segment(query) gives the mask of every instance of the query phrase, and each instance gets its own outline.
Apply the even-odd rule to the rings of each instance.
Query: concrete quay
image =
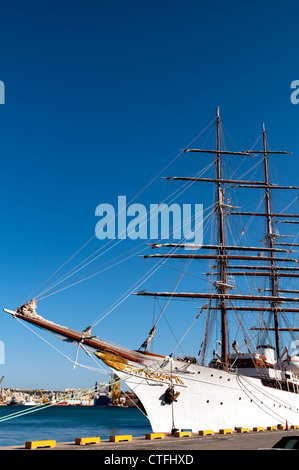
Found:
[[[75,437],[73,442],[56,442],[54,447],[42,447],[35,450],[39,451],[45,450],[46,451],[60,450],[69,451],[88,451],[93,450],[104,451],[102,455],[108,455],[114,452],[118,455],[124,452],[126,455],[131,452],[133,456],[135,451],[140,451],[150,453],[157,453],[160,451],[180,452],[208,450],[212,451],[219,450],[265,450],[272,449],[273,446],[284,437],[296,436],[299,441],[299,430],[275,430],[271,431],[265,430],[261,432],[251,431],[244,433],[233,432],[232,434],[224,434],[216,433],[212,435],[201,436],[197,434],[193,434],[188,437],[178,437],[167,435],[162,439],[147,440],[145,436],[139,437],[133,437],[131,441],[111,442],[105,439],[101,440],[100,443],[84,445],[75,445]],[[11,450],[27,450],[24,442],[24,446],[18,446],[0,447],[0,451]],[[35,451],[30,449],[32,453]],[[76,436],[77,439],[81,436]]]

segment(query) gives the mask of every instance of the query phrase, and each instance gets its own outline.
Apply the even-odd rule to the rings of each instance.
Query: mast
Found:
[[[224,201],[224,193],[221,181],[221,164],[220,141],[220,125],[221,123],[219,111],[219,107],[217,107],[216,115],[217,137],[217,144],[216,173],[216,180],[218,200],[218,205],[217,209],[218,213],[218,227],[219,249],[218,251],[221,256],[219,262],[219,277],[220,281],[217,285],[217,289],[220,294],[227,294],[227,261],[225,257],[226,253],[225,246],[225,220],[223,207]],[[224,296],[220,303],[221,319],[221,355],[225,370],[228,370],[227,329],[226,300]]]
[[[299,261],[296,255],[288,256],[294,252],[292,248],[298,244],[276,242],[276,235],[273,229],[273,218],[298,218],[299,215],[272,212],[271,196],[272,190],[298,190],[298,186],[285,186],[274,184],[269,181],[268,158],[269,154],[290,155],[285,151],[272,151],[267,148],[265,127],[263,123],[263,150],[259,151],[251,150],[236,152],[221,149],[220,133],[221,129],[219,106],[216,111],[216,146],[212,149],[185,149],[184,152],[194,152],[198,155],[205,153],[215,155],[215,178],[195,178],[183,176],[167,177],[166,180],[184,180],[215,184],[217,200],[213,210],[217,220],[217,239],[214,245],[189,246],[193,250],[192,254],[179,254],[175,252],[149,255],[141,255],[145,258],[191,259],[196,260],[215,260],[217,280],[213,284],[217,292],[212,294],[199,292],[150,292],[142,290],[137,295],[158,297],[192,299],[207,299],[216,301],[216,305],[208,308],[221,312],[221,358],[224,369],[228,371],[228,345],[227,312],[232,310],[270,312],[273,316],[275,326],[268,331],[275,331],[275,341],[278,361],[280,357],[280,347],[279,332],[284,330],[278,326],[278,314],[285,312],[295,313],[299,311],[299,307],[289,308],[287,304],[294,301],[298,306],[299,298],[281,294],[281,292],[298,294],[297,291],[283,291],[278,288],[278,278],[298,278],[299,267],[292,267],[293,262],[298,265]],[[266,227],[266,246],[240,246],[228,244],[226,238],[226,214],[236,215],[265,217]],[[223,156],[229,155],[251,157],[257,154],[263,154],[264,177],[259,181],[248,181],[241,179],[226,178],[222,169]],[[224,196],[224,190],[228,186],[253,190],[262,188],[265,192],[265,209],[261,212],[246,212],[225,203]],[[230,285],[230,276],[255,276],[268,278],[270,283],[269,295],[237,295],[230,292],[234,285]],[[188,243],[152,243],[152,248],[184,248],[188,247]],[[239,304],[239,301],[262,302],[267,304],[258,307]],[[195,252],[200,249],[216,250],[211,254],[199,254]],[[251,262],[250,266],[243,264],[229,264],[234,260],[238,261],[247,260]],[[280,223],[299,223],[299,220],[279,220]],[[291,267],[280,266],[282,262]],[[234,305],[232,301],[236,301],[238,305]],[[284,258],[281,254],[288,254]],[[205,273],[209,275],[214,273]]]
[[[271,251],[269,255],[270,259],[269,259],[271,268],[270,271],[270,277],[271,291],[272,297],[278,297],[278,280],[276,271],[274,245],[274,238],[272,221],[270,189],[269,180],[268,164],[267,149],[266,137],[265,124],[263,123],[262,133],[263,137],[263,152],[264,156],[263,160],[264,164],[265,192],[265,206],[267,217],[267,233],[266,237]],[[280,347],[279,328],[278,321],[277,302],[273,301],[272,304],[274,319],[275,342],[276,348],[276,354],[278,360],[280,357]]]

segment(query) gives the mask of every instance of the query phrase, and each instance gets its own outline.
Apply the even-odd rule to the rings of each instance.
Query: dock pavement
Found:
[[[148,440],[145,436],[133,437],[128,441],[112,442],[108,439],[100,439],[100,442],[81,445],[76,444],[76,440],[82,436],[75,436],[74,441],[68,442],[58,442],[54,441],[53,447],[39,447],[35,449],[26,449],[24,445],[0,447],[1,451],[12,451],[25,450],[26,452],[55,451],[61,450],[66,451],[89,451],[94,450],[103,451],[103,456],[119,455],[123,454],[132,456],[138,451],[145,455],[152,456],[152,461],[148,463],[159,463],[155,461],[159,452],[175,455],[181,452],[181,455],[185,455],[190,451],[245,450],[273,450],[272,447],[284,437],[296,437],[299,442],[299,429],[295,430],[264,430],[261,432],[251,431],[244,433],[240,433],[234,432],[230,434],[222,434],[218,433],[202,436],[195,433],[185,437],[177,437],[170,435],[166,435],[161,439]],[[37,442],[45,443],[45,441],[32,441]]]

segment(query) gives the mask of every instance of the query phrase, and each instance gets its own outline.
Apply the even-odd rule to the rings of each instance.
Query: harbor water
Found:
[[[22,445],[29,440],[36,440],[53,439],[59,442],[69,442],[73,441],[78,437],[100,436],[103,439],[107,439],[110,435],[119,434],[130,434],[135,437],[145,435],[145,433],[151,432],[151,428],[147,419],[137,408],[133,407],[126,408],[118,407],[71,406],[45,406],[35,407],[30,410],[28,406],[4,406],[0,407],[0,446]]]

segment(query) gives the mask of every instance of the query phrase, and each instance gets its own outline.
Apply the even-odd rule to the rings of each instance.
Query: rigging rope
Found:
[[[101,253],[90,261],[84,265],[77,269],[76,268],[93,256],[95,254],[102,250],[105,246],[109,245],[114,239],[108,242],[94,253],[88,257],[74,268],[67,273],[46,289],[36,296],[36,300],[40,300],[48,296],[44,295],[50,290],[76,273],[97,259],[102,256],[117,245],[123,241],[122,237],[112,246],[102,253]],[[161,202],[163,203],[172,196],[179,192],[180,193],[169,202],[172,203],[177,197],[185,192],[195,181],[185,183],[182,188],[181,187],[176,190]],[[213,165],[213,161],[203,170],[197,173],[196,177],[201,173],[205,173],[206,169]],[[141,227],[147,223],[147,219],[143,223],[139,224]],[[176,227],[181,225],[177,223],[177,225],[173,227],[173,232]],[[120,234],[120,235],[124,234],[125,230]],[[145,245],[147,242],[142,243]],[[192,220],[192,218],[187,220]]]
[[[148,271],[148,276],[146,276],[146,273],[127,290],[119,300],[117,304],[112,308],[114,304],[110,307],[110,311],[106,312],[97,320],[93,324],[94,327],[99,321],[101,321],[109,314],[118,306],[132,294],[133,290],[139,287],[154,274],[158,270],[163,266],[167,260],[167,257],[163,262],[159,262]],[[60,291],[68,288],[100,273],[96,273],[72,284],[66,286],[54,292],[42,297],[44,298],[54,294]],[[204,217],[203,222],[209,217],[212,212],[211,211]],[[171,249],[170,253],[176,252],[179,248],[179,247]],[[214,206],[212,205],[204,210],[204,212],[209,210]],[[134,253],[133,255],[125,259],[129,258],[136,255]],[[180,240],[182,242],[186,239],[184,238]],[[124,295],[126,297],[119,301]],[[193,220],[194,216],[188,219]],[[119,264],[118,262],[113,265]],[[152,269],[154,271],[151,273]],[[99,272],[103,272],[103,270]],[[123,262],[124,260],[120,261]]]
[[[0,423],[7,420],[23,416],[30,413],[54,406],[65,401],[69,398],[79,397],[84,395],[88,392],[92,390],[96,387],[105,387],[110,384],[110,385],[115,384],[119,380],[113,381],[110,380],[109,382],[101,385],[96,385],[94,386],[79,392],[74,396],[73,392],[64,396],[58,401],[51,403],[46,403],[39,405],[34,406],[27,410],[22,410],[0,418]],[[85,366],[74,361],[41,336],[27,325],[15,317],[18,322],[29,330],[43,341],[54,349],[60,354],[75,365],[80,367],[84,367],[89,369],[94,370],[99,372],[101,370],[86,366]],[[164,358],[163,361],[156,361],[150,366],[144,365],[145,370],[151,370],[158,371],[160,366],[164,363]],[[102,369],[102,373],[109,374],[96,360],[89,352],[84,346],[83,344],[78,343],[90,358]],[[148,419],[147,415],[143,411],[137,404],[133,402],[134,404],[144,416]],[[128,378],[136,376],[134,373],[126,373]],[[121,391],[129,398],[125,391],[123,390]],[[146,379],[145,377],[141,383]],[[140,384],[137,384],[136,388]]]
[[[133,197],[119,213],[116,214],[114,218],[118,216],[120,212],[121,212],[126,209],[129,204],[130,204],[141,194],[168,168],[185,152],[182,150],[151,180]],[[27,298],[23,303],[23,304],[31,298],[32,298],[35,293],[45,284],[58,272],[67,264],[84,248],[96,237],[97,233],[96,233],[84,244],[67,260],[47,279],[29,296]],[[214,123],[214,119],[186,146],[186,150],[191,145]]]
[[[294,407],[296,406],[290,408],[290,403],[287,402],[282,399],[274,398],[273,395],[272,396],[270,392],[268,392],[264,389],[262,389],[255,384],[251,382],[250,382],[249,378],[245,378],[247,377],[245,376],[238,375],[238,378],[245,382],[249,384],[255,389],[263,395],[268,398],[272,399],[277,404],[289,409],[297,414],[299,414],[299,409]]]
[[[140,279],[141,282],[136,286],[136,285],[138,281],[125,292],[125,298],[122,299],[123,296],[118,300],[116,305],[114,306],[115,303],[100,317],[93,324],[93,326],[97,325],[100,322],[116,308],[125,300],[131,295],[134,290],[138,288],[166,263],[167,259],[166,257],[162,262],[158,261],[156,265],[151,267],[149,271],[148,270],[149,275],[144,279],[143,278],[146,274],[143,275]],[[173,248],[170,252],[171,254],[176,252],[179,248]],[[210,216],[208,214],[206,217]],[[128,296],[126,294],[129,292]]]

